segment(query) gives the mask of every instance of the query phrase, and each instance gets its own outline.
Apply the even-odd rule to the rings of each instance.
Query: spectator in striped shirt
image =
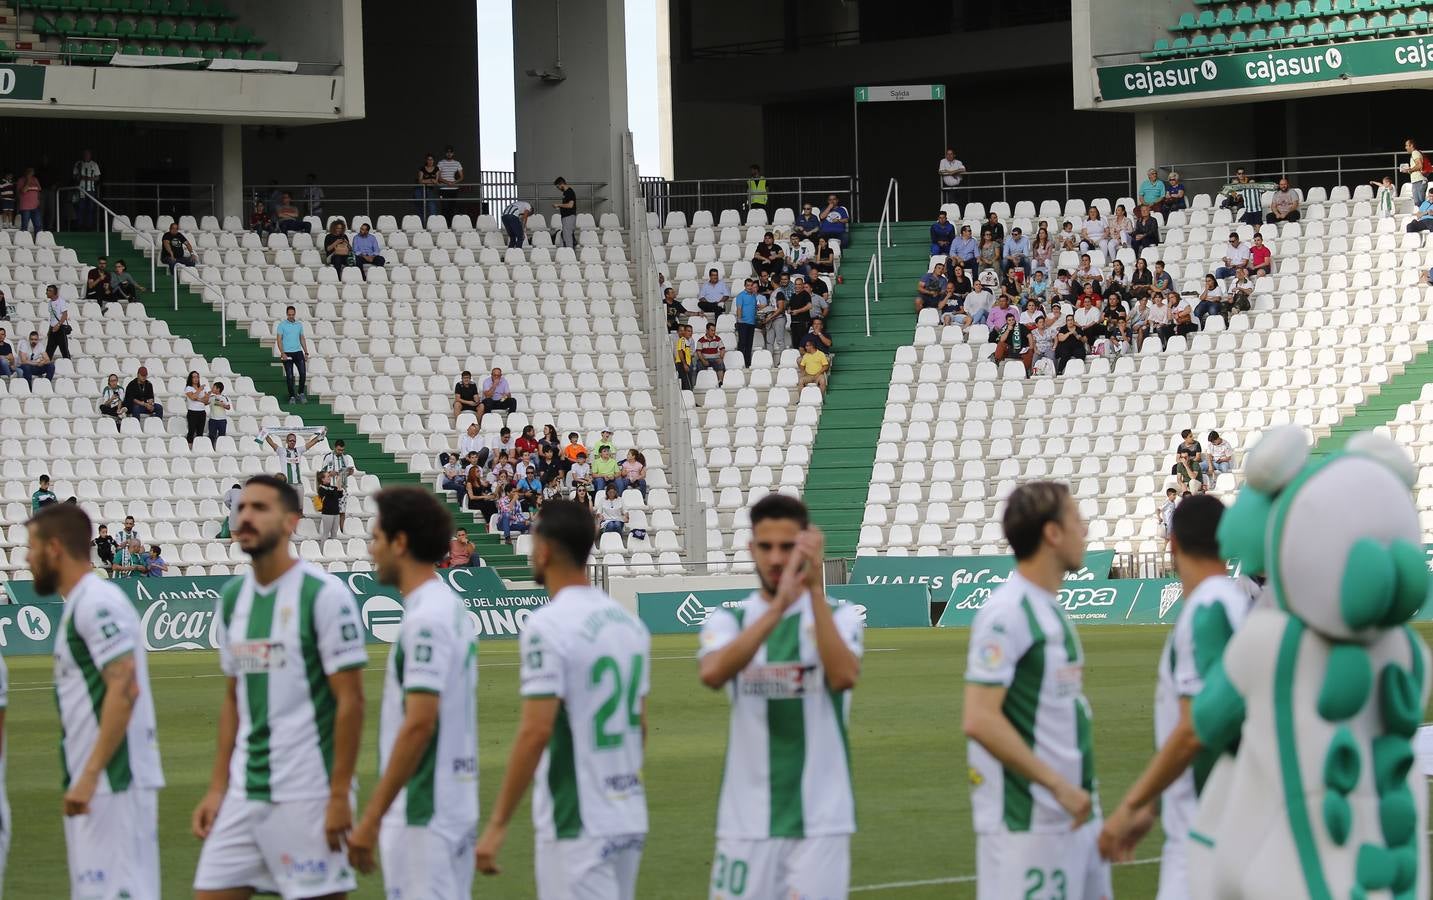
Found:
[[[705,334],[697,340],[696,372],[709,369],[716,372],[719,385],[723,384],[725,374],[724,355],[726,351],[722,339],[717,335],[715,324],[708,323]]]
[[[1264,191],[1275,189],[1277,185],[1270,182],[1254,182],[1249,179],[1242,167],[1236,171],[1235,180],[1224,187],[1220,192],[1226,197],[1221,203],[1221,207],[1233,210],[1237,213],[1241,210],[1239,221],[1256,227],[1264,223],[1262,195]]]

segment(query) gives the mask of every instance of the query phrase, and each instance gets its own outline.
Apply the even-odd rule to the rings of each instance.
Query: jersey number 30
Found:
[[[623,744],[627,731],[640,729],[641,725],[639,690],[643,672],[644,661],[642,655],[633,655],[625,683],[619,663],[613,657],[603,656],[596,660],[591,671],[590,683],[593,688],[598,688],[606,682],[610,673],[612,685],[610,694],[595,713],[593,727],[596,748],[600,750],[617,748]],[[620,718],[614,730],[608,731],[613,717],[620,715],[624,699],[626,704],[625,729]]]

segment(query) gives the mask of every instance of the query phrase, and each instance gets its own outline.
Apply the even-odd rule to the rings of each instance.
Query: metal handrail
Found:
[[[671,211],[678,210],[689,213],[701,209],[713,210],[717,208],[711,201],[732,200],[731,208],[745,207],[748,194],[744,178],[694,179],[668,179],[657,177],[640,178],[640,187],[648,212],[654,212],[663,218]],[[837,193],[848,197],[854,220],[859,220],[859,183],[854,175],[831,175],[766,177],[769,210],[788,207],[798,210],[806,200],[808,191],[819,194]]]
[[[1217,184],[1215,191],[1233,180],[1233,171],[1243,167],[1252,180],[1264,180],[1281,175],[1297,182],[1294,186],[1304,188],[1317,185],[1329,187],[1345,184],[1345,177],[1355,176],[1359,182],[1378,179],[1387,174],[1397,182],[1401,165],[1407,161],[1407,154],[1400,151],[1350,154],[1324,154],[1253,158],[1241,161],[1235,160],[1159,164],[1157,168],[1166,172],[1178,172],[1187,190],[1196,192],[1191,184],[1209,182]],[[1202,171],[1213,171],[1208,175],[1191,174]]]
[[[249,209],[258,199],[266,202],[277,193],[289,193],[295,206],[304,209],[314,206],[303,196],[308,188],[317,187],[323,193],[317,204],[327,218],[337,213],[329,210],[342,208],[344,217],[365,216],[372,220],[383,214],[405,215],[394,211],[397,205],[415,206],[426,220],[428,206],[439,207],[440,195],[436,187],[420,185],[415,181],[406,182],[285,184],[244,184],[241,189]],[[550,182],[516,181],[512,171],[480,170],[476,179],[466,179],[457,186],[458,202],[489,204],[489,212],[495,214],[490,205],[521,199],[532,202],[536,211],[548,215],[555,213],[554,209],[543,209],[542,204],[560,200],[560,195]],[[577,191],[579,206],[588,212],[612,200],[606,194],[608,183],[570,181],[569,185]]]
[[[876,251],[872,263],[868,268],[864,288],[865,327],[866,337],[871,337],[870,314],[872,280],[873,274],[875,279],[875,302],[879,302],[879,288],[883,278],[883,249],[893,246],[891,235],[891,212],[893,194],[895,201],[896,219],[899,220],[899,184],[895,178],[890,178],[875,236]],[[885,232],[885,243],[883,248],[881,240],[883,228]]]

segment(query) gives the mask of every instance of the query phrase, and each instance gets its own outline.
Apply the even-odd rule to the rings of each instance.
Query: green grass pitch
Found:
[[[965,630],[870,630],[863,678],[854,700],[850,730],[860,832],[853,840],[852,893],[876,899],[973,898],[974,841],[970,826],[964,742],[959,730],[961,684],[966,640]],[[652,828],[642,866],[638,896],[655,900],[687,900],[706,896],[719,777],[726,737],[727,703],[723,694],[702,688],[697,679],[692,636],[664,636],[654,639],[649,745],[645,770]],[[56,716],[48,657],[9,658],[11,680],[8,785],[15,825],[5,886],[14,897],[55,898],[65,895],[65,852],[61,825]],[[207,784],[222,686],[213,652],[150,654],[167,788],[160,795],[160,835],[165,897],[188,897],[200,844],[189,833],[189,816]],[[1081,632],[1087,657],[1086,690],[1095,714],[1095,739],[1102,801],[1112,807],[1151,753],[1154,670],[1167,629],[1154,626],[1098,626]],[[485,816],[499,784],[518,713],[516,644],[508,641],[481,644],[479,701],[482,811]],[[510,832],[502,876],[475,882],[475,896],[516,900],[533,897],[530,817],[524,804]],[[373,647],[366,682],[368,712],[358,771],[364,794],[377,780],[376,728],[386,648]],[[1141,899],[1155,895],[1157,866],[1148,862],[1115,868],[1116,895]],[[363,880],[357,898],[381,898],[381,881],[375,876]],[[1156,830],[1137,854],[1145,861],[1157,857],[1161,839]]]

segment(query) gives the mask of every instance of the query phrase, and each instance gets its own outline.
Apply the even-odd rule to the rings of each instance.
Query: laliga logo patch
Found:
[[[1182,596],[1182,588],[1179,582],[1172,582],[1165,585],[1161,590],[1159,605],[1159,618],[1163,619],[1174,605]]]
[[[1335,47],[1329,47],[1324,54],[1326,65],[1331,69],[1336,69],[1340,67],[1342,63],[1342,55],[1340,50]]]
[[[988,669],[995,669],[1000,665],[1004,657],[1003,648],[1000,643],[992,641],[984,644],[978,649],[978,658],[982,666]]]
[[[1217,77],[1218,71],[1217,64],[1211,59],[1205,59],[1200,67],[1200,74],[1206,80],[1213,80]]]
[[[707,620],[712,610],[701,602],[694,593],[689,593],[676,610],[677,620],[686,627],[699,627]]]

